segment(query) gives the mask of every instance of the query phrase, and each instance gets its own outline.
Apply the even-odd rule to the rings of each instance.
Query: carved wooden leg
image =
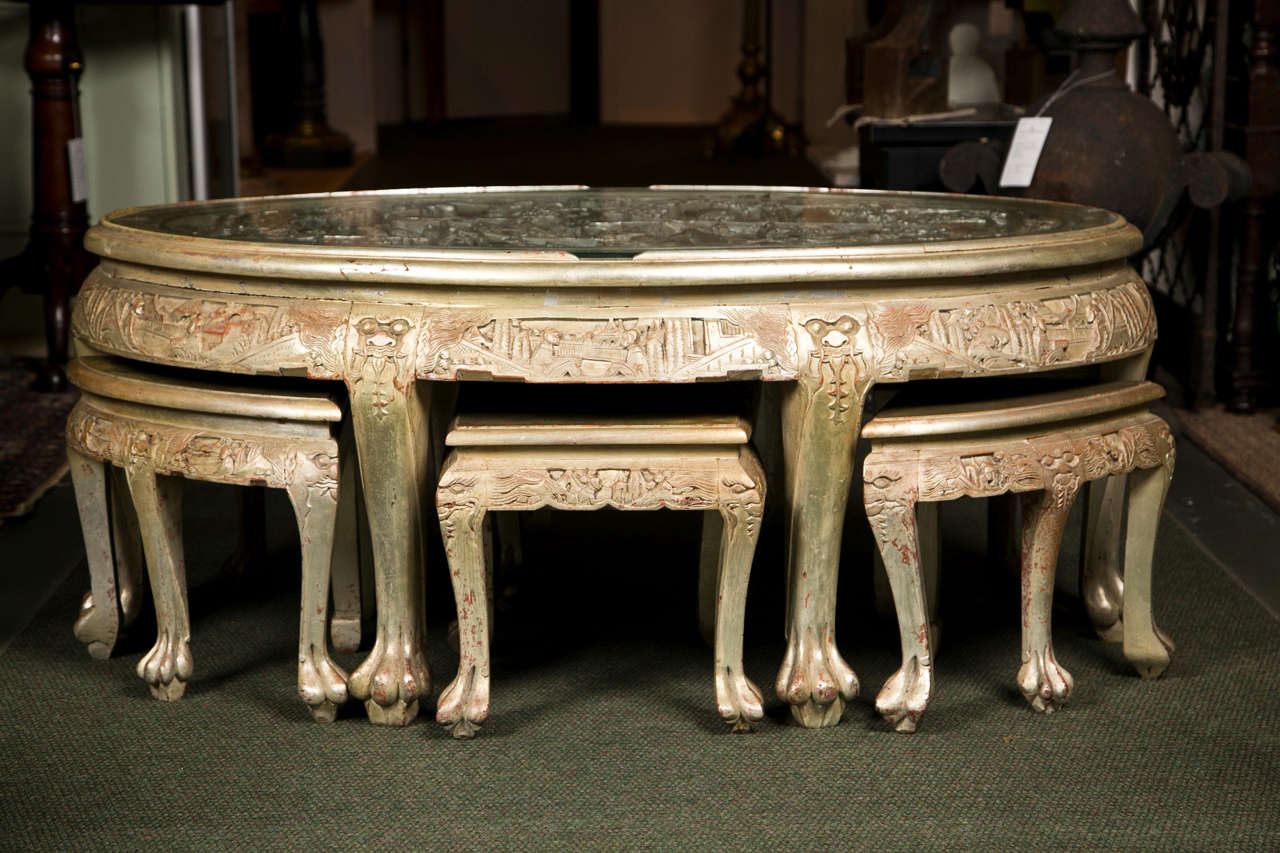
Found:
[[[377,618],[375,644],[369,656],[351,676],[348,684],[351,697],[364,701],[371,723],[389,725],[406,725],[417,715],[419,697],[429,691],[429,674],[423,651],[425,640],[422,531],[417,464],[420,443],[428,439],[425,421],[415,399],[419,384],[409,380],[401,390],[388,391],[386,385],[369,379],[350,382],[351,408],[374,559]]]
[[[762,695],[758,687],[746,677],[743,664],[743,641],[746,600],[750,573],[763,512],[765,487],[763,472],[750,454],[745,452],[740,456],[741,466],[722,475],[720,511],[722,519],[717,571],[715,618],[715,689],[719,713],[733,732],[749,732],[763,716]]]
[[[928,619],[930,646],[931,650],[936,651],[940,638],[940,624],[938,616],[940,572],[941,538],[939,523],[939,503],[927,502],[916,505],[917,528],[920,546],[920,561],[923,574],[926,609]]]
[[[702,513],[702,521],[698,589],[698,623],[701,636],[707,646],[714,647],[716,631],[717,604],[721,558],[723,551],[724,521],[720,510],[707,510]]]
[[[1099,636],[1106,641],[1120,641],[1123,635],[1122,616],[1124,587],[1123,572],[1120,560],[1120,535],[1126,475],[1115,475],[1088,483],[1087,494],[1088,503],[1084,524],[1079,586],[1086,610]],[[1098,368],[1101,381],[1140,381],[1146,378],[1151,350]]]
[[[337,707],[347,699],[346,673],[331,660],[326,639],[331,564],[338,503],[337,497],[329,487],[336,480],[299,476],[287,489],[298,522],[302,557],[302,581],[299,640],[298,692],[318,722],[331,722],[335,719]],[[299,459],[299,471],[311,469],[310,462]],[[336,465],[336,461],[329,459],[329,465]]]
[[[91,656],[98,659],[107,659],[115,645],[120,629],[115,576],[116,572],[111,536],[107,487],[107,465],[68,447],[68,460],[78,508],[91,582],[90,590],[83,598],[79,615],[73,627],[76,638],[87,646]]]
[[[798,383],[787,390],[783,399],[783,437],[788,503],[788,649],[777,678],[776,692],[792,705],[793,718],[809,728],[838,724],[845,704],[859,692],[856,676],[840,655],[834,642],[835,590],[848,482],[852,472],[852,454],[865,389],[856,388],[852,397],[830,402],[807,383]],[[832,404],[844,406],[841,410],[831,409]]]
[[[182,697],[194,667],[189,645],[190,630],[182,539],[182,478],[158,475],[146,468],[129,468],[126,474],[140,526],[156,611],[157,637],[155,644],[137,665],[137,673],[149,686],[154,697],[163,700],[176,700]]]
[[[1170,452],[1163,465],[1153,469],[1135,471],[1130,474],[1130,491],[1125,561],[1126,593],[1124,601],[1123,654],[1144,678],[1156,678],[1168,667],[1174,646],[1173,641],[1156,627],[1152,613],[1152,559],[1159,520],[1174,466],[1174,453]]]
[[[918,487],[911,475],[902,471],[868,466],[864,470],[864,498],[868,519],[874,532],[892,592],[898,621],[902,654],[902,666],[884,685],[876,699],[876,710],[900,732],[914,732],[929,700],[932,687],[932,670],[926,585],[921,558],[921,547],[916,518]]]
[[[855,673],[842,658],[835,643],[835,602],[843,521],[853,464],[853,448],[858,432],[866,387],[847,378],[853,366],[841,368],[844,379],[826,384],[806,380],[792,384],[784,397],[782,413],[788,523],[788,647],[775,684],[779,696],[792,705],[793,718],[808,728],[838,724],[846,703],[858,694],[858,682]]]
[[[111,466],[109,470],[109,491],[111,503],[111,533],[115,565],[115,575],[122,625],[126,629],[135,622],[150,600],[147,588],[147,572],[144,557],[139,523],[125,472],[122,468]]]
[[[330,576],[332,589],[333,609],[329,630],[333,647],[340,652],[356,652],[361,642],[363,612],[361,584],[360,549],[358,525],[357,483],[359,472],[355,449],[344,441],[340,455],[342,467],[335,525]]]
[[[1041,493],[1027,493],[1022,496],[1023,535],[1022,544],[1022,663],[1017,675],[1017,682],[1024,696],[1035,710],[1048,713],[1061,707],[1069,697],[1073,684],[1071,675],[1057,663],[1052,647],[1051,616],[1055,572],[1063,531],[1075,492],[1075,486],[1048,489]]]
[[[1080,588],[1080,593],[1087,612],[1099,637],[1110,642],[1119,642],[1123,636],[1122,614],[1124,594],[1124,582],[1119,561],[1121,515],[1126,485],[1126,475],[1117,475],[1090,482],[1086,488],[1087,510],[1084,522]]]
[[[459,642],[459,664],[456,676],[439,697],[436,720],[450,729],[454,738],[472,738],[489,715],[491,607],[487,576],[485,509],[474,505],[440,508],[440,523],[451,573],[457,611]]]

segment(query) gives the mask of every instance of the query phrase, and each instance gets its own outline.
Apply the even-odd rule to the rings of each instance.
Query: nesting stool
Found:
[[[67,369],[68,378],[84,392],[67,422],[68,453],[92,580],[90,612],[101,610],[103,617],[87,628],[77,623],[77,635],[87,643],[114,643],[114,567],[108,504],[106,464],[122,469],[140,530],[156,610],[157,640],[136,669],[157,699],[180,699],[193,670],[181,528],[181,493],[183,478],[240,485],[263,485],[287,490],[296,515],[302,546],[302,593],[297,690],[318,721],[331,721],[347,694],[345,673],[330,659],[325,633],[328,613],[331,561],[345,576],[334,588],[356,589],[355,612],[359,620],[358,566],[353,535],[343,536],[342,555],[332,558],[339,507],[340,457],[335,431],[343,410],[329,395],[316,391],[270,389],[208,382],[189,372],[159,370],[117,358],[89,357],[72,360]],[[343,528],[353,523],[355,501],[344,484]]]
[[[492,511],[533,510],[545,506],[568,510],[593,510],[608,506],[624,510],[704,510],[701,586],[715,578],[715,691],[720,714],[734,731],[748,731],[763,715],[760,690],[744,676],[742,661],[743,620],[748,579],[763,510],[765,487],[761,466],[747,444],[751,427],[741,418],[605,419],[538,418],[460,416],[454,420],[445,443],[454,448],[444,465],[437,492],[437,506],[456,599],[460,645],[458,674],[440,695],[436,719],[460,738],[472,737],[489,713],[492,602],[487,514]]]
[[[1069,673],[1056,661],[1052,647],[1050,617],[1057,557],[1067,514],[1082,482],[1128,473],[1129,503],[1125,552],[1122,638],[1124,655],[1144,677],[1158,677],[1168,665],[1173,644],[1154,624],[1151,609],[1151,567],[1157,525],[1174,464],[1174,443],[1166,422],[1147,411],[1147,404],[1163,395],[1163,389],[1151,382],[1114,382],[1054,393],[977,403],[886,410],[863,426],[862,435],[872,443],[863,468],[865,508],[887,571],[897,613],[902,649],[902,666],[884,685],[875,704],[880,714],[900,731],[914,731],[929,699],[933,680],[928,615],[916,519],[917,503],[1016,493],[1022,494],[1022,662],[1016,678],[1022,693],[1035,710],[1048,713],[1066,701],[1074,684]]]

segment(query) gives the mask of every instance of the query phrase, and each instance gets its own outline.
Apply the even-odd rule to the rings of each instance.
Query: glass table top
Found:
[[[741,249],[817,249],[1032,237],[1113,225],[1119,218],[1104,210],[1043,202],[988,197],[898,193],[801,191],[761,188],[661,188],[639,189],[536,188],[485,190],[423,190],[228,200],[134,209],[109,216],[108,221],[119,226],[173,236],[301,246],[496,252],[567,252],[581,258],[627,258],[644,252]]]

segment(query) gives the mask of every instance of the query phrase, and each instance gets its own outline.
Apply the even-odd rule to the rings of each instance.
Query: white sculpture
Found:
[[[977,54],[982,34],[976,25],[969,23],[959,23],[952,28],[949,35],[951,54],[948,69],[948,89],[947,102],[949,108],[993,104],[1001,102],[1000,92],[995,73],[989,64]]]

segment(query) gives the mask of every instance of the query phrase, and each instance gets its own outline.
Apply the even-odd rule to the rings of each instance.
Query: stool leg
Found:
[[[1123,634],[1122,616],[1124,592],[1124,581],[1120,568],[1120,523],[1126,483],[1126,475],[1117,475],[1090,482],[1087,487],[1087,512],[1085,517],[1080,578],[1080,594],[1088,614],[1099,637],[1107,641],[1121,641]]]
[[[338,495],[333,491],[339,482],[331,476],[300,477],[289,485],[288,492],[298,522],[302,557],[302,584],[299,638],[298,692],[318,722],[333,722],[338,706],[347,700],[346,673],[331,660],[326,642],[327,611],[330,589],[330,570],[333,554],[335,523],[338,512]],[[322,454],[319,460],[299,458],[299,469],[314,472],[318,463],[322,473],[338,465],[337,461]]]
[[[183,483],[180,477],[158,476],[148,468],[128,468],[126,474],[140,526],[156,611],[157,637],[155,644],[137,665],[137,674],[148,684],[154,698],[171,701],[181,698],[193,670],[193,662],[189,647],[190,631],[182,540],[181,498]]]
[[[869,521],[874,532],[893,595],[898,621],[903,664],[885,683],[876,699],[876,710],[900,732],[914,732],[930,698],[933,678],[929,623],[924,577],[920,556],[921,547],[916,518],[917,488],[898,472],[880,472],[864,468],[864,500]]]
[[[472,738],[489,715],[491,608],[488,577],[489,551],[485,509],[472,505],[439,506],[440,524],[451,574],[457,612],[459,643],[459,664],[457,674],[439,696],[436,720],[451,730],[453,737],[461,739]]]
[[[119,610],[117,606],[116,575],[108,506],[107,465],[68,447],[68,460],[78,508],[90,576],[91,587],[82,600],[79,616],[74,625],[74,636],[86,645],[91,656],[98,659],[108,659],[119,635]]]
[[[1123,653],[1143,678],[1158,678],[1169,664],[1174,645],[1171,639],[1156,627],[1152,614],[1151,592],[1152,560],[1157,529],[1163,505],[1173,470],[1174,459],[1171,451],[1161,467],[1131,472],[1129,476],[1130,489],[1125,564],[1125,580]]]
[[[1027,493],[1022,496],[1023,535],[1022,540],[1022,663],[1017,675],[1017,682],[1024,696],[1035,710],[1047,713],[1060,708],[1069,697],[1073,684],[1072,676],[1056,660],[1052,646],[1051,615],[1055,573],[1061,539],[1076,487],[1064,481],[1056,488],[1045,489],[1042,493]]]
[[[121,467],[109,466],[109,493],[111,504],[111,533],[115,566],[116,583],[122,623],[126,628],[135,622],[148,602],[147,577],[139,524],[125,472]]]
[[[360,546],[358,531],[357,485],[359,474],[354,445],[344,441],[342,448],[341,483],[338,494],[330,573],[333,603],[333,612],[329,630],[333,647],[340,652],[356,652],[361,642],[363,613],[361,583]]]
[[[749,732],[763,716],[762,695],[758,687],[745,676],[743,664],[743,641],[746,599],[750,572],[759,531],[763,501],[762,489],[757,488],[743,494],[746,498],[722,504],[722,531],[718,562],[715,628],[715,689],[719,714],[734,732]],[[743,481],[750,482],[744,475]]]

